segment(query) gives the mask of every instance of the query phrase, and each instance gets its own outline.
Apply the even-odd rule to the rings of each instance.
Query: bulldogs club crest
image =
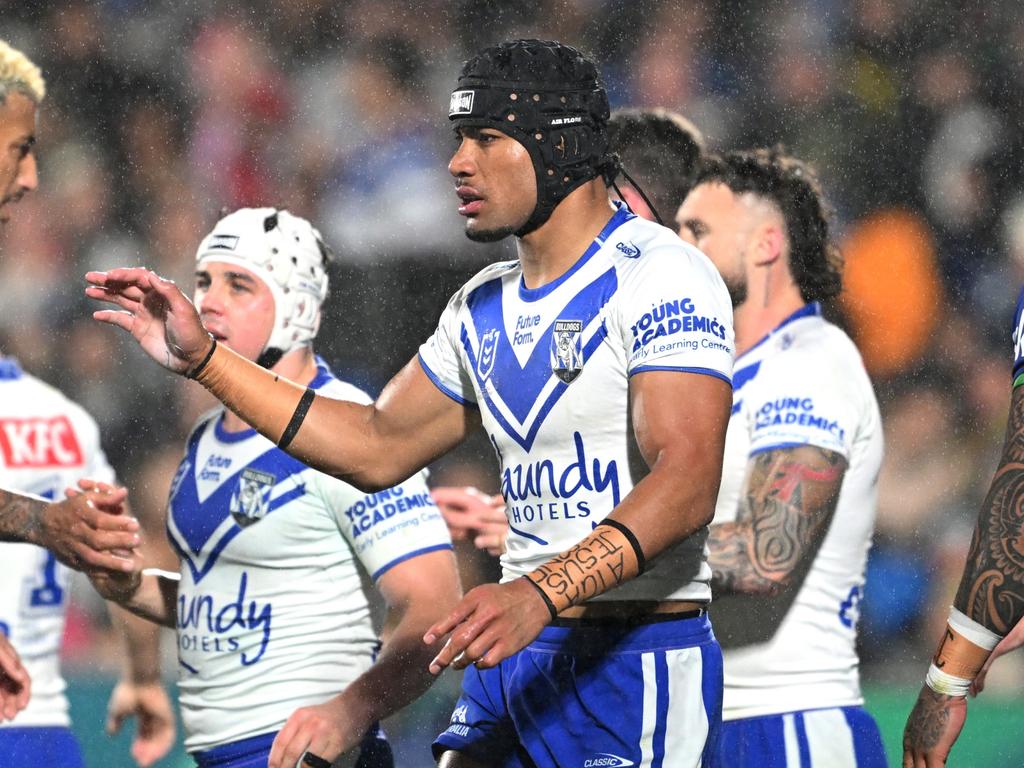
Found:
[[[262,519],[267,514],[269,498],[277,478],[272,474],[250,468],[246,468],[241,472],[237,487],[230,498],[229,510],[237,524],[242,527],[246,527]]]
[[[582,340],[583,322],[576,320],[556,320],[554,324],[551,346],[551,365],[553,373],[562,381],[568,384],[575,380],[582,370],[583,363]]]
[[[500,330],[494,329],[485,333],[481,339],[478,363],[478,373],[481,381],[486,380],[492,372],[495,360],[497,344],[499,338]]]

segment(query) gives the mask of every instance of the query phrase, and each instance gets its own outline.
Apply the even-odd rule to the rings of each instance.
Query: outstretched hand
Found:
[[[122,680],[115,687],[109,700],[106,728],[108,735],[116,735],[127,719],[133,717],[137,719],[136,733],[132,743],[131,754],[137,764],[142,768],[148,768],[167,754],[174,744],[175,724],[172,704],[161,682],[138,683]]]
[[[119,327],[130,333],[148,355],[165,368],[183,375],[204,357],[211,344],[210,334],[203,327],[195,307],[174,283],[144,268],[119,268],[104,272],[89,271],[85,277],[90,284],[86,289],[86,296],[112,304],[120,308],[100,310],[93,313],[94,319]]]

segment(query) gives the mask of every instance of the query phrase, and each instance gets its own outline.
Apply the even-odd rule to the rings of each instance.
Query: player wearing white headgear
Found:
[[[459,588],[449,536],[421,474],[380,492],[368,494],[306,466],[280,450],[231,412],[220,408],[202,417],[191,435],[169,495],[167,530],[181,561],[180,578],[147,572],[121,591],[99,583],[101,591],[147,619],[177,628],[181,701],[187,747],[202,767],[284,766],[328,764],[344,752],[363,768],[387,768],[392,754],[375,723],[421,694],[431,680],[426,667],[432,653],[420,640],[424,631],[458,600]],[[197,249],[195,301],[205,328],[218,342],[327,398],[366,403],[370,399],[358,389],[337,379],[311,349],[328,287],[326,249],[317,231],[305,220],[282,210],[242,209],[222,218]],[[379,642],[379,595],[387,604],[383,646]]]
[[[23,371],[15,360],[0,356],[0,485],[36,496],[0,489],[0,556],[5,564],[0,576],[0,720],[12,720],[0,726],[0,765],[59,765],[71,768],[83,764],[78,745],[69,728],[68,706],[58,662],[67,605],[68,567],[121,569],[133,567],[130,550],[137,542],[138,523],[129,516],[101,512],[105,503],[116,509],[124,490],[94,490],[61,502],[65,489],[84,476],[112,482],[114,475],[101,450],[97,425],[87,413],[52,387]],[[34,152],[37,109],[46,91],[40,70],[22,53],[0,41],[0,224],[9,218],[9,206],[39,186]],[[160,684],[155,632],[129,621],[129,673],[116,690],[110,706],[112,724],[128,714],[138,714],[142,724],[132,752],[144,766],[163,756],[173,743],[173,720],[170,704]],[[120,550],[119,557],[99,550]],[[33,686],[29,697],[29,675]]]

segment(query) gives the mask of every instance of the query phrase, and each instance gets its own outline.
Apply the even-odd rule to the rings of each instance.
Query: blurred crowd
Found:
[[[197,416],[213,404],[196,385],[162,374],[110,329],[91,321],[81,275],[88,269],[141,263],[191,285],[195,247],[223,208],[274,204],[309,218],[320,227],[337,256],[318,351],[345,377],[375,393],[429,334],[448,296],[484,263],[509,256],[509,244],[479,246],[464,239],[446,163],[454,144],[446,118],[448,96],[461,62],[483,43],[535,35],[579,45],[600,61],[614,106],[663,106],[682,112],[701,128],[713,150],[780,143],[818,168],[835,213],[835,230],[847,258],[847,291],[830,312],[860,344],[882,404],[887,441],[876,538],[861,615],[866,678],[900,682],[918,678],[952,594],[977,510],[998,456],[1009,395],[1013,306],[1024,277],[1024,135],[1015,127],[1024,97],[1024,8],[1015,0],[970,4],[941,0],[267,0],[189,3],[166,0],[0,0],[1,35],[39,63],[48,81],[38,148],[43,188],[25,199],[0,237],[0,349],[77,399],[101,422],[108,456],[130,489],[139,515],[158,522],[184,437]],[[491,449],[479,439],[436,467],[433,480],[497,490]],[[109,642],[98,607],[84,600],[79,608],[91,621],[70,621],[71,645],[93,660],[95,644]],[[495,565],[482,555],[465,559],[469,581],[493,575]]]

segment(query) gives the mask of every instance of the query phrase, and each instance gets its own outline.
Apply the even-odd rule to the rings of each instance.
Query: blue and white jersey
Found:
[[[116,480],[101,448],[99,430],[93,419],[80,407],[51,386],[23,372],[14,360],[0,357],[0,486],[10,490],[31,493],[53,499],[63,499],[65,490],[84,477],[110,483]],[[29,705],[10,722],[0,723],[0,727],[69,726],[65,684],[59,672],[59,652],[63,637],[70,571],[47,550],[30,544],[0,543],[0,552],[4,565],[0,572],[0,630],[10,638],[33,682]]]
[[[526,288],[518,260],[486,267],[457,292],[441,316],[437,331],[419,350],[424,371],[445,394],[462,404],[479,407],[484,427],[498,455],[510,532],[502,562],[504,582],[523,575],[582,540],[631,490],[647,470],[631,448],[629,377],[645,371],[666,370],[711,375],[730,382],[734,344],[731,304],[724,284],[710,260],[665,228],[638,218],[621,205],[589,248],[566,273],[546,286]],[[709,571],[705,557],[706,530],[699,531],[656,559],[648,572],[602,597],[617,600],[710,600]],[[701,408],[697,402],[679,406]]]
[[[822,318],[817,303],[799,309],[756,346],[736,358],[734,376],[734,404],[727,434],[722,479],[714,523],[735,521],[750,457],[758,452],[800,445],[816,446],[842,455],[848,463],[832,523],[798,592],[773,633],[773,600],[759,596],[717,595],[711,612],[725,656],[724,720],[820,708],[861,704],[855,638],[866,563],[876,515],[877,481],[883,454],[881,421],[874,393],[857,348],[844,332]]]
[[[1015,312],[1012,339],[1014,346],[1014,359],[1012,379],[1014,389],[1024,383],[1024,288],[1022,288],[1017,301]]]
[[[188,751],[206,750],[277,730],[297,708],[323,702],[341,691],[372,664],[377,648],[379,612],[373,583],[395,565],[422,554],[452,547],[446,525],[429,495],[424,472],[391,489],[370,494],[306,466],[254,431],[226,432],[222,425],[222,408],[202,420],[191,435],[170,492],[167,534],[182,560],[177,612],[180,699]],[[323,396],[366,403],[371,401],[361,390],[337,380],[321,362],[312,387]]]

